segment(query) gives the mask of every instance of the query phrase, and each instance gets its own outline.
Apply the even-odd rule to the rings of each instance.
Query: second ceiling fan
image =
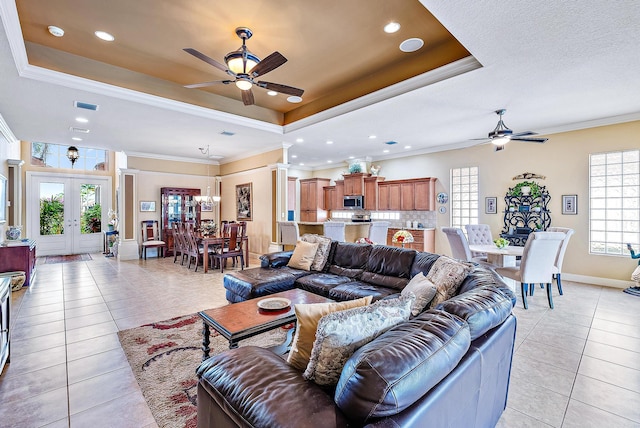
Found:
[[[289,86],[270,82],[253,80],[283,65],[287,60],[283,55],[276,51],[261,60],[247,49],[246,42],[253,34],[249,28],[239,26],[235,31],[237,35],[242,41],[242,45],[238,50],[230,52],[224,58],[226,66],[193,48],[184,48],[183,50],[201,60],[223,71],[234,79],[222,80],[185,85],[186,88],[197,88],[220,84],[227,84],[234,83],[242,92],[242,97],[244,105],[253,105],[255,101],[251,88],[255,86],[293,96],[301,97],[305,90]]]
[[[543,138],[529,137],[533,135],[537,135],[537,133],[531,131],[527,131],[518,133],[513,133],[513,131],[504,124],[502,117],[505,113],[507,109],[499,109],[494,112],[499,115],[499,120],[494,130],[488,133],[488,137],[480,140],[488,140],[495,145],[495,151],[499,151],[505,149],[505,144],[511,141],[518,141],[538,143],[543,143],[547,141],[547,138]]]

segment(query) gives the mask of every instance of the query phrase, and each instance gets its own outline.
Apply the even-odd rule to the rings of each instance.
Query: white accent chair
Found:
[[[346,224],[343,222],[328,221],[324,222],[323,235],[330,238],[335,241],[345,242],[345,230]]]
[[[387,221],[373,221],[370,225],[368,236],[369,241],[370,240],[375,244],[386,245],[388,229],[391,223]]]
[[[478,260],[474,260],[470,250],[469,245],[467,239],[462,230],[458,228],[448,227],[443,227],[442,230],[447,236],[452,252],[453,258],[465,261],[472,261],[479,262]]]
[[[493,245],[493,240],[492,233],[489,225],[485,224],[469,224],[465,226],[467,234],[468,243],[471,245]],[[487,255],[486,253],[472,252],[472,256],[475,258],[483,258],[486,262]]]
[[[300,238],[299,229],[297,222],[288,221],[284,222],[278,222],[278,228],[279,242],[283,247],[283,251],[285,245],[290,245],[295,246]]]
[[[558,289],[560,295],[563,295],[561,280],[561,274],[563,261],[564,257],[570,238],[574,234],[574,230],[570,228],[560,227],[550,227],[546,230],[549,232],[560,232],[565,234],[562,244],[559,250],[555,261],[554,268],[554,276],[555,276]]]
[[[524,248],[520,266],[506,267],[498,267],[494,270],[504,277],[512,279],[521,283],[521,291],[524,309],[528,309],[527,297],[529,285],[533,290],[535,283],[546,284],[548,301],[551,309],[554,308],[551,288],[556,257],[566,234],[559,232],[534,232],[529,235]]]

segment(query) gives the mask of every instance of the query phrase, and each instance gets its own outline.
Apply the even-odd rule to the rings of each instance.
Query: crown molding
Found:
[[[19,143],[19,141],[15,135],[13,133],[6,122],[1,114],[0,115],[0,134],[3,135],[10,144],[15,143]]]

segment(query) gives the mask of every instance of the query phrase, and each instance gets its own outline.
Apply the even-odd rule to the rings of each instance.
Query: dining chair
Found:
[[[493,240],[492,233],[489,225],[485,224],[469,224],[465,226],[467,234],[466,234],[469,245],[493,245]],[[476,258],[480,257],[486,259],[488,254],[477,252],[472,252],[472,256]]]
[[[345,230],[346,226],[345,222],[328,221],[324,222],[323,235],[335,241],[341,242],[345,242]]]
[[[564,238],[557,254],[554,266],[554,274],[556,281],[557,287],[560,295],[563,295],[561,279],[561,273],[562,269],[563,261],[568,244],[571,237],[575,232],[572,228],[558,227],[550,227],[546,230],[549,232],[560,232],[565,234]]]
[[[291,221],[279,221],[278,224],[278,230],[279,242],[283,247],[283,251],[286,246],[295,246],[300,237],[299,228],[297,222]]]
[[[164,251],[166,247],[166,243],[160,239],[159,229],[157,220],[143,220],[141,223],[141,234],[140,257],[146,260],[147,256],[147,248],[156,248],[158,256],[164,257]]]
[[[370,226],[368,235],[368,239],[375,244],[386,245],[388,229],[391,223],[387,221],[375,221],[370,223]]]
[[[521,291],[524,309],[528,309],[527,296],[529,287],[533,287],[537,284],[546,284],[547,294],[550,309],[554,308],[552,296],[552,284],[555,261],[560,247],[566,234],[559,232],[532,232],[528,237],[523,252],[520,265],[509,267],[496,267],[495,271],[504,277],[520,282],[521,286]]]
[[[179,252],[181,257],[181,265],[183,265],[185,254],[186,256],[185,243],[183,233],[180,229],[183,227],[182,224],[183,223],[176,222],[172,223],[172,228],[174,247],[173,251],[174,253],[174,263],[176,262]]]
[[[229,226],[229,235],[228,240],[225,238],[225,245],[212,255],[212,256],[218,266],[219,263],[222,274],[224,271],[224,267],[228,258],[232,258],[235,265],[235,260],[240,259],[241,270],[244,270],[244,262],[243,243],[242,236],[239,234],[241,226],[237,223],[231,223]]]
[[[450,245],[452,253],[453,258],[465,261],[474,261],[469,246],[467,239],[463,232],[460,228],[448,227],[443,227],[442,230],[446,235]]]

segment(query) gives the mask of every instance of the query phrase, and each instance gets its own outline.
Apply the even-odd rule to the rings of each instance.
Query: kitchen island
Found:
[[[355,242],[358,238],[368,237],[369,232],[370,222],[345,222],[345,242]],[[323,235],[324,226],[324,222],[298,222],[299,233],[302,237],[305,233]]]

